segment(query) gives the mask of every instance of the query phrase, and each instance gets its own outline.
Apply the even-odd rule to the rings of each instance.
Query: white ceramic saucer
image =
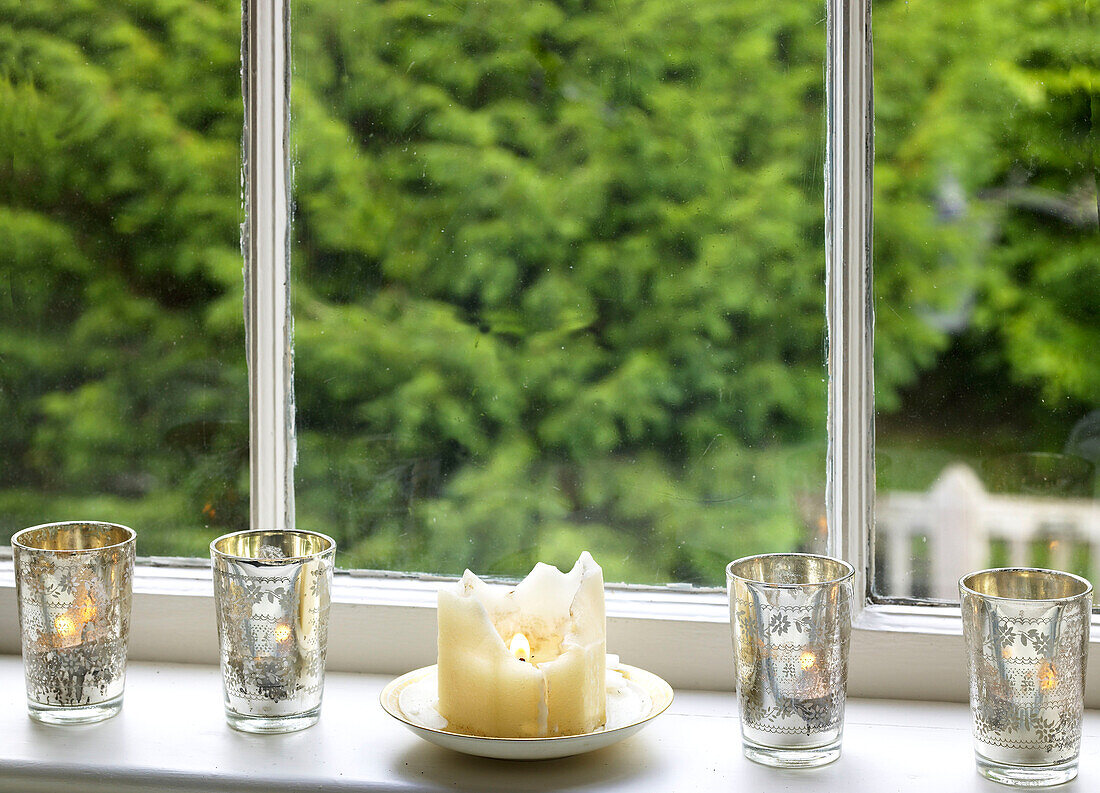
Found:
[[[672,688],[661,678],[642,669],[622,664],[612,665],[610,657],[607,672],[607,724],[594,732],[577,735],[540,738],[500,738],[477,736],[449,731],[447,722],[435,709],[437,702],[437,669],[435,665],[412,671],[390,682],[379,697],[383,709],[419,736],[440,746],[470,755],[513,760],[542,760],[581,754],[611,745],[634,734],[669,707],[673,698]]]

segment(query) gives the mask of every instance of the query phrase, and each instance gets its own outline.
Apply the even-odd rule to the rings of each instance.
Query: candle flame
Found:
[[[94,621],[97,615],[97,608],[95,602],[91,597],[86,595],[82,599],[78,601],[78,607],[77,612],[80,623],[84,623]]]
[[[67,613],[63,613],[55,618],[54,623],[54,630],[61,638],[68,638],[74,635],[77,631],[77,625],[72,616]]]
[[[1054,688],[1057,683],[1057,676],[1053,665],[1048,661],[1044,661],[1040,667],[1038,675],[1040,689],[1043,691],[1048,691]]]
[[[801,653],[799,661],[802,671],[808,671],[816,665],[816,657],[813,652],[805,651]]]
[[[291,626],[285,623],[279,623],[274,630],[274,636],[277,642],[284,643],[290,639],[292,631]]]
[[[530,662],[531,658],[531,648],[528,640],[523,633],[516,633],[512,638],[509,646],[509,650],[514,657],[523,662]]]

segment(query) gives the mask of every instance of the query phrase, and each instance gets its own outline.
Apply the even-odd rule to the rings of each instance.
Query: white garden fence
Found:
[[[1075,559],[1086,558],[1100,564],[1100,501],[1088,498],[1065,498],[987,493],[977,475],[964,463],[947,467],[926,493],[878,492],[876,501],[877,523],[875,556],[877,564],[875,590],[882,595],[926,597],[949,600],[958,600],[957,582],[961,574],[987,566],[998,543],[1007,564],[1025,566],[1031,564],[1036,543],[1046,543],[1050,567],[1070,570]]]

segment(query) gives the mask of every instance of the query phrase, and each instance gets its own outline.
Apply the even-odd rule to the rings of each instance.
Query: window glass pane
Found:
[[[97,519],[127,523],[139,532],[139,554],[207,554],[206,545],[214,534],[248,524],[247,381],[244,353],[240,243],[240,6],[235,0],[88,0],[0,0],[0,322],[0,545],[19,527],[60,519]]]
[[[1100,542],[1097,466],[1100,461],[1100,233],[1097,215],[1097,143],[1100,132],[1100,17],[1095,3],[1006,0],[961,4],[944,0],[876,0],[874,21],[876,140],[874,230],[878,500],[875,558],[889,560],[875,572],[874,590],[882,596],[922,596],[919,577],[927,577],[929,597],[957,601],[957,578],[987,565],[1043,565],[1093,575],[1094,545]],[[913,536],[926,536],[927,544],[917,549]]]
[[[451,1],[300,0],[292,5],[291,137],[295,185],[292,264],[299,458],[296,474],[297,525],[332,532],[341,544],[341,565],[445,573],[525,574],[535,560],[567,565],[589,548],[612,580],[720,584],[727,560],[750,552],[823,547],[824,513],[823,5],[799,2],[731,3],[726,0],[463,0]]]

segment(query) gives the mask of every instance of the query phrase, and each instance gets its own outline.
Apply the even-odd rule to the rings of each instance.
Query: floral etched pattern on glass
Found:
[[[64,522],[32,527],[19,532],[12,539],[17,595],[29,711],[33,718],[53,724],[96,722],[120,711],[124,689],[136,534],[132,529],[114,524],[91,522]]]
[[[211,545],[214,573],[215,605],[217,614],[226,712],[231,726],[249,732],[285,732],[305,728],[317,721],[322,698],[335,543],[331,538],[310,531],[245,531],[218,538]]]
[[[728,565],[727,572],[744,750],[749,758],[765,764],[806,768],[830,762],[839,756],[846,691],[852,568],[840,560],[805,554],[769,554],[739,560]]]
[[[960,583],[964,632],[967,649],[971,703],[978,769],[985,775],[1002,783],[1023,785],[1058,784],[1076,776],[1084,703],[1084,684],[1091,609],[1091,585],[1086,580],[1070,574],[1045,570],[1016,568],[980,571],[964,577]]]

